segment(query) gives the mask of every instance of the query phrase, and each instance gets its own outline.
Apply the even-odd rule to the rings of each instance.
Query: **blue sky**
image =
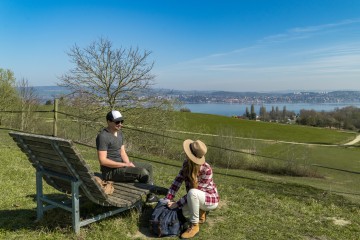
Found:
[[[42,86],[57,85],[59,77],[73,67],[66,53],[75,44],[81,47],[86,47],[92,42],[102,37],[109,38],[115,48],[137,47],[151,51],[151,59],[156,62],[152,73],[156,75],[154,87],[187,90],[265,91],[298,90],[360,90],[360,0],[245,0],[229,1],[193,0],[133,1],[112,0],[60,1],[0,0],[0,68],[11,69],[18,80],[27,79],[32,86]]]

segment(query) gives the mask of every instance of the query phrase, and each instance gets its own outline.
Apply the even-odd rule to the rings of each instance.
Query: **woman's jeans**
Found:
[[[206,205],[205,202],[205,192],[193,188],[192,190],[191,188],[187,194],[187,203],[182,209],[183,215],[190,220],[191,223],[198,223],[199,221],[199,210],[208,211],[216,209],[218,205],[218,203],[216,203],[212,205]]]

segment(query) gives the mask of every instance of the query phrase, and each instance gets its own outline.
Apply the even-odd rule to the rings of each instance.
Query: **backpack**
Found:
[[[114,191],[113,181],[107,181],[103,180],[99,177],[98,176],[94,176],[95,181],[100,185],[103,190],[104,190],[105,194],[112,194]]]
[[[159,201],[153,211],[151,216],[150,223],[150,231],[159,237],[170,236],[179,236],[182,230],[182,229],[184,218],[182,214],[182,211],[178,209],[172,209],[168,208],[166,203]]]

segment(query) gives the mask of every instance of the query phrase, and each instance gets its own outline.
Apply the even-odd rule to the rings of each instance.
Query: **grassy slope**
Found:
[[[249,138],[268,139],[293,142],[329,144],[342,144],[351,140],[355,137],[356,133],[327,129],[317,128],[295,125],[287,125],[283,124],[259,122],[237,119],[215,115],[177,112],[174,127],[180,130],[186,129],[188,131],[245,137]],[[339,146],[312,146],[282,143],[283,142],[274,142],[246,140],[238,140],[223,138],[216,141],[217,137],[199,136],[194,135],[190,137],[203,139],[209,144],[226,147],[239,150],[256,148],[256,155],[274,157],[265,160],[280,163],[287,163],[288,160],[293,160],[305,165],[317,165],[334,168],[360,172],[360,163],[359,158],[360,152],[360,148],[356,147],[352,148]],[[351,174],[319,167],[311,167],[325,177],[324,179],[281,177],[273,176],[273,178],[281,178],[287,181],[304,184],[339,193],[356,193],[354,194],[345,194],[356,201],[360,201],[360,174]],[[183,134],[182,139],[190,136]]]
[[[295,142],[306,143],[331,144],[343,144],[354,139],[356,134],[353,132],[341,131],[328,129],[303,126],[251,121],[249,120],[237,119],[224,116],[215,115],[184,112],[173,112],[174,118],[174,122],[168,127],[174,130],[210,134],[229,135],[239,137],[271,140]],[[59,126],[57,131],[62,131],[61,124],[64,124],[67,128],[73,119],[67,117],[62,114],[58,114]],[[47,128],[52,129],[52,125],[53,113],[41,113],[36,116],[42,119],[48,119]],[[50,105],[48,106],[39,106],[39,110],[52,110],[54,106]],[[77,131],[78,124],[72,123],[74,125],[72,131]],[[64,109],[60,107],[59,111],[64,112],[68,112],[68,109]],[[126,122],[126,126],[131,125],[131,122]]]
[[[276,123],[258,122],[254,121],[231,118],[223,116],[182,112],[176,112],[176,121],[174,125],[174,128],[181,131],[185,129],[188,131],[201,133],[218,134],[222,133],[222,129],[231,129],[231,131],[227,131],[230,135],[240,137],[263,139],[287,141],[294,142],[309,143],[332,144],[342,144],[350,141],[354,139],[356,133],[350,132],[338,131],[329,129],[308,127],[297,125],[278,124]]]
[[[292,183],[287,183],[283,179],[246,171],[215,168],[215,180],[221,195],[221,203],[218,210],[211,212],[207,222],[203,225],[197,239],[357,239],[360,234],[360,205],[350,202],[342,197],[314,188]],[[0,171],[3,181],[0,182],[0,187],[3,191],[3,196],[0,202],[0,239],[122,239],[140,239],[147,238],[147,218],[152,208],[146,207],[141,218],[133,212],[128,212],[90,225],[81,229],[80,236],[75,236],[70,229],[69,214],[62,211],[53,210],[47,214],[44,220],[37,224],[34,220],[36,214],[34,197],[35,191],[35,181],[34,170],[29,163],[26,158],[8,136],[6,131],[0,129],[0,159],[3,166]],[[150,159],[155,169],[156,181],[158,185],[169,186],[181,163],[164,159]],[[94,148],[79,147],[83,156],[94,169],[98,169]],[[46,187],[46,193],[56,193],[53,189]]]

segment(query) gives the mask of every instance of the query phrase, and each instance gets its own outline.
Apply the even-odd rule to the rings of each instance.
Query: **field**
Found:
[[[333,169],[339,169],[360,172],[359,147],[344,147],[340,145],[352,140],[356,134],[352,132],[255,122],[203,114],[175,113],[175,120],[170,132],[163,134],[181,139],[188,138],[201,138],[214,147],[208,147],[213,157],[217,156],[217,146],[228,146],[232,149],[242,150],[251,148],[256,150],[256,154],[267,156],[264,161],[282,162],[278,159],[292,159],[293,155],[301,155],[305,164],[315,164],[323,167],[312,166],[322,174],[324,178],[311,178],[284,176],[220,167],[213,158],[214,175],[221,197],[221,203],[218,209],[211,212],[208,221],[203,225],[197,239],[359,239],[360,231],[360,196],[359,175]],[[35,223],[36,211],[35,192],[35,171],[24,155],[8,135],[8,130],[0,130],[0,159],[3,166],[0,170],[3,180],[0,184],[3,194],[0,204],[0,239],[9,239],[150,239],[154,237],[148,231],[148,218],[152,208],[146,205],[141,217],[133,210],[82,228],[79,236],[72,234],[69,214],[59,210],[51,210],[40,223]],[[154,166],[156,184],[168,187],[180,168],[180,161],[150,154],[141,154],[129,151],[134,161],[150,161]],[[94,171],[99,169],[94,148],[78,145],[82,154]],[[181,145],[177,139],[170,143],[176,151],[181,152]],[[46,186],[45,193],[57,194],[56,190]],[[129,134],[130,128],[124,130]],[[89,204],[89,209],[94,206]],[[83,213],[88,211],[84,208]],[[255,157],[251,155],[247,158]]]
[[[226,132],[233,136],[239,137],[260,139],[269,140],[293,142],[305,143],[328,144],[342,144],[352,140],[357,135],[353,132],[347,132],[321,128],[312,128],[299,125],[281,124],[245,120],[209,114],[202,114],[182,112],[183,113],[176,113],[176,122],[174,126],[177,130],[181,130],[185,129],[190,132],[199,132],[211,134],[219,134],[223,130],[230,129],[231,130]]]

